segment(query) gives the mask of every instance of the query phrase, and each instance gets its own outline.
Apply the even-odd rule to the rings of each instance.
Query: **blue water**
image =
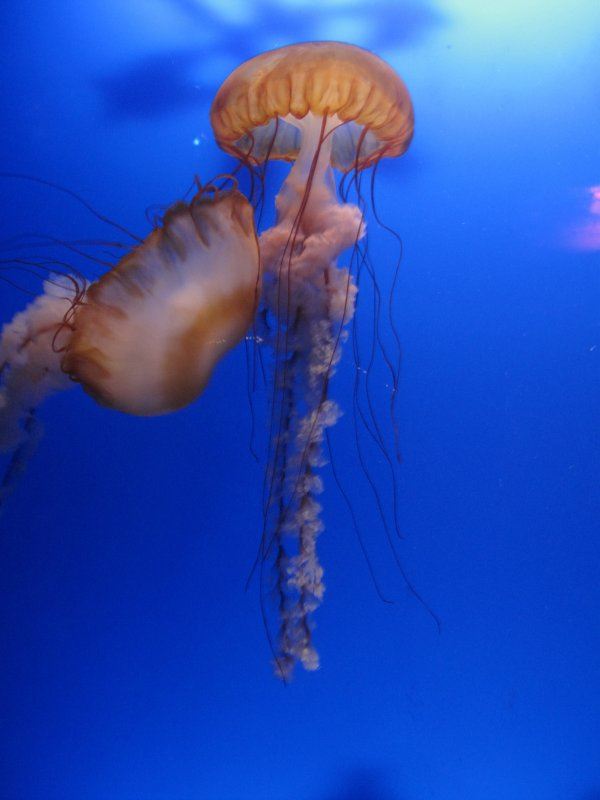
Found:
[[[206,393],[191,408],[165,418],[135,419],[99,407],[78,388],[50,399],[39,412],[46,433],[1,518],[1,800],[593,800],[600,797],[600,587],[598,397],[600,386],[600,249],[576,249],[570,233],[588,219],[590,187],[600,183],[600,9],[596,0],[519,2],[308,0],[85,0],[31,0],[2,7],[1,169],[36,175],[74,189],[111,217],[145,236],[147,206],[174,202],[197,175],[204,180],[234,165],[213,142],[208,116],[209,104],[224,77],[244,59],[275,46],[311,39],[340,39],[371,48],[395,66],[411,90],[416,112],[416,136],[406,157],[381,163],[376,187],[379,212],[403,237],[405,251],[395,305],[403,351],[401,378],[400,556],[411,579],[441,620],[441,634],[396,573],[373,505],[356,489],[363,532],[379,581],[394,605],[378,600],[342,498],[324,469],[326,531],[319,541],[328,590],[314,631],[323,666],[314,674],[299,672],[288,687],[274,679],[255,584],[243,591],[261,533],[261,469],[251,455],[244,347],[225,358]],[[35,231],[69,239],[114,236],[72,200],[40,185],[2,178],[2,238]],[[347,485],[363,485],[353,446],[351,392],[354,363],[348,348],[331,391],[347,414],[332,433],[336,459]],[[384,288],[396,260],[395,241],[370,224],[370,248]],[[1,319],[8,320],[29,298],[18,290],[1,283]],[[382,410],[389,396],[383,372],[374,373],[374,389]],[[377,482],[387,493],[387,466],[371,452]],[[267,436],[260,396],[256,401],[258,441]],[[286,168],[269,177],[270,203]]]

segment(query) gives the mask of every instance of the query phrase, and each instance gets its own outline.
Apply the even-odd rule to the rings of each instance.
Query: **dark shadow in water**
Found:
[[[361,3],[349,2],[345,7],[343,3],[336,3],[330,7],[316,4],[310,0],[287,7],[278,0],[256,0],[252,7],[252,19],[245,18],[238,23],[229,19],[225,20],[199,0],[163,0],[175,10],[184,14],[190,22],[201,25],[204,30],[214,26],[214,33],[222,40],[216,44],[220,47],[226,44],[228,36],[246,30],[255,46],[250,48],[253,53],[260,52],[261,35],[271,41],[276,38],[291,42],[311,40],[325,25],[334,35],[336,20],[344,26],[349,18],[358,22],[364,19],[365,25],[358,26],[364,39],[361,44],[368,47],[400,47],[416,41],[431,28],[443,22],[445,16],[428,0],[365,0]]]
[[[360,33],[359,45],[381,52],[401,48],[418,41],[430,30],[444,23],[446,19],[429,0],[403,0],[367,0],[363,3],[336,4],[332,7],[318,6],[318,13],[314,12],[314,1],[287,7],[276,0],[255,0],[248,8],[249,15],[238,21],[230,17],[224,18],[200,0],[163,0],[175,14],[200,31],[205,44],[201,47],[148,55],[113,74],[101,77],[95,83],[103,98],[109,115],[120,118],[164,116],[193,105],[197,107],[210,103],[216,89],[213,61],[227,59],[233,66],[274,45],[323,38],[323,30],[334,36],[339,21],[340,39],[346,35],[348,19]]]
[[[581,800],[600,800],[600,787],[587,791],[578,799]]]
[[[319,800],[404,800],[401,796],[391,788],[390,783],[382,771],[371,768],[361,767],[348,772],[341,781],[338,788],[322,796]]]
[[[199,93],[191,78],[191,70],[201,57],[198,49],[149,55],[132,64],[116,74],[98,79],[96,85],[103,97],[110,116],[121,118],[130,117],[146,118],[166,115],[199,101]]]

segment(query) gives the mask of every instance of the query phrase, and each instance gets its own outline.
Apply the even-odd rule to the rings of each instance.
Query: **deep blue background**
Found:
[[[144,234],[144,208],[180,197],[196,173],[205,178],[232,166],[213,142],[207,113],[221,80],[243,59],[268,48],[306,39],[340,39],[371,47],[395,66],[410,88],[418,117],[414,143],[405,158],[379,167],[378,195],[381,214],[402,234],[406,250],[396,308],[404,353],[401,381],[401,554],[410,576],[442,619],[442,635],[396,577],[372,507],[360,501],[364,532],[382,584],[397,603],[385,607],[376,597],[343,504],[327,470],[324,500],[327,529],[320,542],[328,589],[316,632],[323,668],[284,687],[272,675],[255,589],[243,592],[260,531],[261,474],[246,445],[250,427],[243,347],[228,357],[198,404],[169,418],[135,420],[98,407],[78,389],[50,399],[41,412],[46,435],[1,520],[2,800],[466,800],[594,800],[600,797],[600,591],[598,400],[600,385],[600,255],[568,250],[564,234],[586,211],[585,187],[600,182],[600,10],[595,0],[517,2],[350,0],[210,0],[33,0],[2,5],[1,169],[31,173],[77,189],[105,213]],[[65,238],[112,235],[72,202],[51,190],[2,179],[2,237],[39,230]],[[332,390],[347,413],[332,435],[344,480],[357,479],[349,399],[354,364],[348,351]],[[372,227],[371,247],[383,287],[395,260],[393,241]],[[2,320],[24,305],[25,295],[1,285]],[[384,487],[388,474],[380,463],[376,477]]]

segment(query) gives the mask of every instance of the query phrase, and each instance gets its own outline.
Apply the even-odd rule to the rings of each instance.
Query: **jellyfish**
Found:
[[[53,275],[44,282],[44,292],[5,325],[0,336],[0,450],[12,450],[13,456],[0,490],[0,503],[5,498],[31,449],[37,407],[50,394],[78,384],[100,404],[130,414],[149,416],[176,411],[196,399],[203,391],[217,362],[242,339],[254,316],[260,284],[259,254],[252,209],[246,198],[237,190],[220,191],[214,186],[201,187],[190,203],[178,202],[167,210],[159,227],[98,280],[90,283],[75,275]]]
[[[276,605],[277,633],[270,637],[276,674],[287,681],[296,665],[315,671],[320,661],[313,639],[314,615],[326,590],[316,542],[323,529],[321,502],[328,432],[343,412],[329,391],[357,304],[357,261],[366,257],[359,247],[366,234],[365,211],[360,192],[360,175],[383,158],[403,155],[413,135],[413,108],[407,88],[394,70],[377,56],[352,44],[318,42],[285,46],[248,60],[229,75],[215,96],[209,115],[217,144],[239,162],[232,175],[244,166],[263,185],[267,164],[274,159],[293,163],[275,199],[276,224],[258,234],[260,217],[231,176],[202,185],[190,203],[181,201],[170,207],[156,228],[98,280],[90,281],[70,272],[48,275],[42,295],[5,325],[0,336],[0,448],[13,453],[0,493],[0,506],[37,439],[36,409],[47,395],[77,384],[99,403],[122,413],[146,416],[175,412],[200,397],[218,362],[247,335],[270,357],[268,441],[262,503],[262,528],[255,567],[260,573],[261,605],[269,595]],[[347,179],[356,186],[357,203],[348,202]],[[337,264],[346,251],[350,263]]]
[[[276,672],[287,679],[297,663],[312,671],[320,665],[313,639],[312,616],[324,595],[323,569],[318,558],[317,539],[323,528],[319,498],[324,488],[320,471],[326,460],[324,443],[327,429],[334,425],[342,412],[328,391],[355,308],[356,286],[351,270],[336,263],[343,251],[355,248],[365,234],[364,212],[356,205],[339,201],[334,172],[357,174],[386,156],[400,156],[407,148],[413,135],[413,110],[408,90],[393,69],[374,54],[353,45],[331,42],[318,42],[287,46],[258,56],[240,65],[222,84],[211,107],[211,121],[217,144],[248,166],[259,165],[276,158],[294,163],[276,199],[277,224],[260,234],[261,267],[263,278],[262,303],[274,330],[268,340],[274,352],[269,455],[266,472],[263,511],[264,522],[258,562],[274,564],[279,623],[275,653]]]

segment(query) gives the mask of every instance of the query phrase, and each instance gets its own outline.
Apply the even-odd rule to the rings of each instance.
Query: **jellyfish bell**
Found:
[[[309,236],[321,234],[321,245],[329,244],[332,255],[338,254],[364,233],[362,215],[356,207],[338,203],[332,169],[357,172],[377,163],[381,158],[399,156],[407,150],[413,136],[414,116],[410,95],[402,80],[388,64],[372,53],[356,46],[338,42],[314,42],[286,46],[257,56],[243,63],[228,76],[215,96],[210,113],[211,122],[217,143],[225,150],[246,164],[257,165],[272,159],[295,162],[276,200],[279,224],[261,237],[261,252],[266,270],[271,262],[269,242],[286,235],[295,227],[305,243]],[[277,252],[279,241],[272,247]]]
[[[324,134],[329,138],[328,154],[331,165],[342,171],[367,167],[383,156],[400,156],[408,148],[413,134],[414,116],[410,95],[402,80],[388,64],[371,52],[353,45],[337,42],[312,42],[287,46],[264,53],[245,62],[233,71],[220,87],[211,108],[211,121],[216,140],[222,148],[236,157],[254,163],[262,163],[266,158],[296,161],[305,145],[318,138],[325,118]]]
[[[324,487],[318,470],[324,465],[327,432],[342,412],[329,395],[329,384],[339,361],[347,324],[354,316],[357,288],[356,267],[359,243],[366,233],[360,190],[358,205],[338,201],[334,170],[356,175],[386,156],[401,156],[411,143],[414,121],[412,103],[404,83],[388,64],[369,52],[355,46],[334,42],[314,42],[283,47],[250,59],[233,71],[220,88],[211,107],[211,121],[217,143],[251,169],[276,158],[294,163],[276,199],[276,225],[259,235],[263,280],[262,303],[276,330],[269,340],[274,352],[271,438],[265,484],[264,522],[258,562],[273,564],[275,577],[271,588],[277,598],[279,625],[275,655],[275,672],[287,679],[297,662],[311,671],[320,664],[312,639],[312,615],[324,594],[323,570],[319,562],[316,543],[323,526],[318,498]],[[350,268],[337,266],[337,260],[350,247]]]
[[[408,148],[414,132],[414,112],[409,92],[400,77],[385,61],[363,48],[339,42],[310,42],[282,47],[257,56],[243,63],[228,76],[216,94],[210,114],[214,135],[220,147],[245,163],[259,165],[268,160],[281,160],[295,162],[276,200],[280,233],[300,211],[299,225],[315,233],[324,227],[330,233],[341,225],[347,232],[346,239],[356,232],[356,213],[337,202],[331,167],[342,172],[359,171],[377,163],[381,158],[401,156]]]
[[[190,204],[178,203],[167,211],[161,225],[143,242],[89,288],[74,317],[72,334],[61,367],[101,404],[135,415],[157,415],[177,410],[194,401],[203,391],[217,362],[240,341],[251,325],[256,306],[259,283],[259,258],[252,209],[245,197],[236,190],[213,193],[203,190]]]

